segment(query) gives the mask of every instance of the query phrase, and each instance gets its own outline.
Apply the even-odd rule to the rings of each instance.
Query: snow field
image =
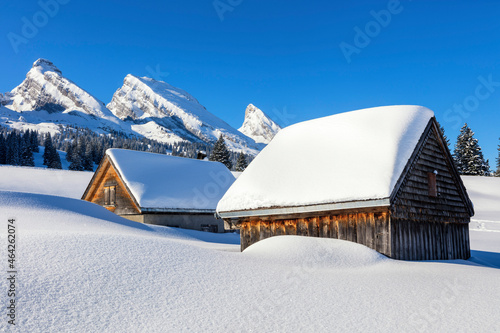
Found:
[[[500,233],[484,231],[471,231],[472,258],[468,260],[413,262],[391,260],[361,245],[339,240],[288,236],[276,237],[259,242],[240,254],[238,234],[213,234],[179,229],[145,225],[123,219],[94,204],[74,199],[81,195],[76,185],[69,198],[50,195],[4,191],[8,188],[4,171],[0,176],[0,222],[14,216],[17,220],[18,236],[18,324],[16,328],[19,332],[303,332],[343,332],[348,331],[397,332],[492,332],[500,330]],[[61,192],[65,184],[48,182],[46,192]],[[6,279],[0,279],[1,302],[5,304]],[[500,208],[488,206],[496,221],[500,221]],[[0,331],[12,330],[3,318],[0,322]],[[482,197],[470,192],[477,209]],[[0,235],[0,244],[6,244],[5,224]],[[67,172],[65,178],[70,181],[80,172]],[[473,186],[484,179],[478,177],[471,180]],[[6,260],[2,260],[2,269],[6,271]],[[49,179],[38,173],[37,178]]]

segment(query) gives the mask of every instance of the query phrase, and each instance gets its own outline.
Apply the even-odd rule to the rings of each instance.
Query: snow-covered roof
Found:
[[[295,124],[280,131],[264,150],[258,155],[222,198],[217,207],[218,212],[228,212],[328,204],[371,200],[376,205],[387,201],[428,123],[434,115],[431,110],[420,106],[385,106],[348,112]]]
[[[117,170],[143,212],[152,211],[214,211],[219,200],[236,179],[225,166],[218,162],[205,161],[159,154],[120,149],[108,149],[106,153]]]

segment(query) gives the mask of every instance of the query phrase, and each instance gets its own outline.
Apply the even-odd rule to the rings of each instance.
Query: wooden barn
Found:
[[[222,163],[197,160],[173,156],[121,149],[108,149],[81,199],[98,204],[123,217],[137,222],[215,232],[224,232],[224,223],[220,220],[215,218],[215,210],[217,203],[234,181],[234,176]]]
[[[218,217],[241,228],[241,251],[259,240],[278,235],[297,235],[336,238],[363,244],[391,258],[409,260],[464,259],[470,258],[469,235],[469,219],[475,212],[432,111],[420,106],[388,106],[348,112],[297,124],[282,130],[256,158],[226,193],[217,206]]]

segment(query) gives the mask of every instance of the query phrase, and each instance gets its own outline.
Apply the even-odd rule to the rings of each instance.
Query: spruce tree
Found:
[[[0,134],[0,164],[6,164],[6,142],[3,134],[1,132]]]
[[[51,135],[52,134],[48,133],[45,135],[44,144],[43,163],[43,165],[47,165],[48,166],[51,162],[50,157],[51,159],[51,154],[53,146]]]
[[[32,152],[39,152],[38,131],[37,133],[35,130],[32,130],[28,132],[29,134],[29,140]]]
[[[30,141],[30,136],[28,132],[27,131],[21,141],[22,145],[21,144],[20,165],[23,166],[29,166],[33,167],[35,166],[33,153]]]
[[[455,147],[453,156],[459,173],[463,175],[489,175],[489,166],[485,160],[477,139],[474,138],[474,132],[465,124],[461,129]]]
[[[444,140],[446,143],[449,149],[450,143],[450,142],[446,135],[445,136],[445,131],[443,126],[439,125],[439,128]]]
[[[10,132],[6,140],[6,164],[11,165],[19,165],[20,163],[20,141],[19,137],[16,132]]]
[[[50,155],[50,163],[48,164],[48,168],[57,169],[62,169],[62,166],[60,156],[55,147],[52,147]]]
[[[496,160],[497,162],[497,168],[495,173],[493,174],[497,177],[500,177],[500,142],[499,144],[497,149],[498,151],[498,156]],[[499,140],[500,141],[500,137]]]
[[[211,161],[215,161],[223,163],[228,169],[232,169],[232,163],[230,158],[230,154],[227,148],[223,137],[221,133],[219,138],[215,144],[212,152],[210,155],[209,160]]]
[[[84,167],[84,161],[83,161],[85,153],[85,146],[82,139],[81,138],[77,140],[76,147],[74,147],[73,152],[71,158],[71,164],[69,165],[69,169],[72,170],[77,171],[81,171],[85,170]]]
[[[88,140],[85,147],[85,151],[84,156],[82,161],[82,165],[85,171],[93,171],[94,164],[93,163],[93,158],[92,154],[93,150],[92,143],[89,141]]]
[[[238,157],[235,169],[235,171],[239,171],[241,172],[245,170],[248,165],[245,155],[242,153],[240,153]]]

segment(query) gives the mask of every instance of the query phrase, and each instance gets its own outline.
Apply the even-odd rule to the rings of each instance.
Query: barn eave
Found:
[[[383,198],[381,199],[375,199],[358,201],[354,201],[334,203],[290,207],[270,208],[257,209],[253,210],[220,212],[216,215],[221,218],[226,219],[245,217],[276,216],[299,214],[316,213],[321,212],[346,210],[372,208],[383,207],[390,207],[390,198]]]
[[[143,214],[150,213],[156,214],[161,213],[181,213],[200,214],[214,214],[216,210],[212,209],[196,209],[174,208],[149,208],[141,207],[141,211]]]

